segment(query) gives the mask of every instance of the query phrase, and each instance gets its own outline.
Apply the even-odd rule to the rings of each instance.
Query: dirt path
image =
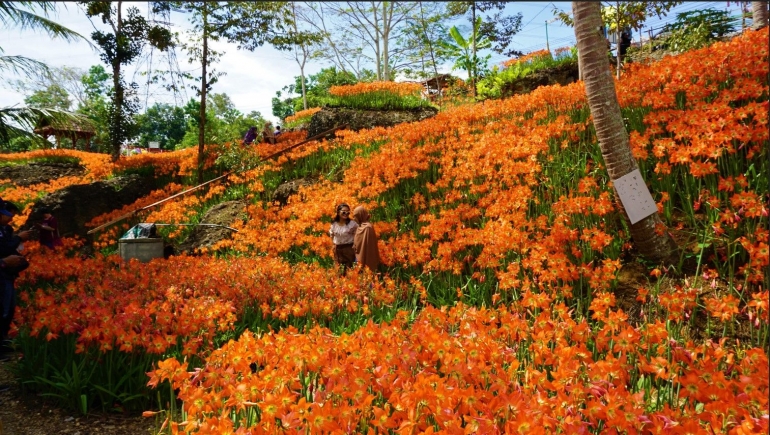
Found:
[[[22,395],[18,385],[8,369],[13,362],[0,362],[0,385],[11,385],[11,389],[0,393],[0,435],[47,435],[58,434],[81,435],[148,435],[153,433],[154,423],[153,418],[127,417],[119,415],[91,415],[84,417],[74,412],[59,409],[46,402],[42,397],[31,395]]]

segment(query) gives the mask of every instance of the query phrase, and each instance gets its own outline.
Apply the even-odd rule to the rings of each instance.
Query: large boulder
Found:
[[[35,184],[44,183],[66,176],[80,176],[85,172],[85,168],[81,165],[77,163],[55,162],[33,162],[28,164],[18,165],[10,165],[0,166],[0,179],[11,179],[16,186],[27,186]]]
[[[348,130],[356,131],[376,127],[388,127],[402,123],[419,121],[436,115],[439,111],[432,107],[410,110],[361,110],[345,108],[325,108],[313,114],[308,129],[308,138],[340,125],[346,124]]]
[[[85,237],[90,228],[86,227],[86,223],[98,216],[126,206],[147,195],[156,188],[154,179],[132,175],[117,177],[109,180],[69,186],[47,195],[35,203],[27,220],[21,229],[27,229],[42,221],[43,217],[40,208],[46,207],[51,209],[58,222],[60,235],[65,236],[80,236]]]
[[[227,201],[216,205],[210,208],[201,219],[200,224],[209,224],[195,226],[193,230],[184,242],[178,247],[177,251],[194,253],[197,249],[210,247],[220,241],[232,237],[233,231],[224,227],[229,227],[238,220],[245,221],[247,217],[245,211],[246,203],[242,201]]]
[[[302,178],[293,180],[283,183],[277,187],[272,196],[272,200],[281,204],[282,205],[286,205],[289,197],[297,193],[300,187],[307,186],[313,184],[313,180],[308,178]]]
[[[531,74],[507,84],[502,88],[502,96],[507,97],[512,95],[529,93],[541,86],[558,85],[566,85],[577,81],[579,77],[578,67],[577,63],[568,63],[557,67],[539,70]]]

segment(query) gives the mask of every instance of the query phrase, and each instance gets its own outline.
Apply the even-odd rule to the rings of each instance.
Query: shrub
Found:
[[[334,86],[330,88],[331,99],[329,105],[333,107],[347,107],[356,109],[385,110],[406,110],[430,106],[430,102],[422,97],[423,85],[416,83],[400,83],[385,81],[378,82],[361,82],[354,85]]]
[[[503,63],[504,68],[501,72],[498,67],[493,68],[492,72],[477,83],[477,94],[480,99],[500,98],[504,96],[503,91],[507,85],[536,72],[545,69],[555,68],[563,65],[577,62],[577,53],[576,48],[569,48],[565,47],[556,50],[553,55],[548,50],[542,50],[534,52],[516,59],[512,59]]]

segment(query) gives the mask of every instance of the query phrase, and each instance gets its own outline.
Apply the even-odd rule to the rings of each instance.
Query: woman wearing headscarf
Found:
[[[346,268],[352,267],[355,260],[355,254],[353,250],[353,240],[358,226],[356,222],[350,219],[350,208],[347,204],[343,203],[336,206],[336,213],[329,231],[329,233],[335,246],[334,255],[335,261],[342,266],[344,275]]]
[[[243,142],[246,145],[250,144],[256,140],[257,136],[257,128],[253,126],[249,128],[249,129],[244,137]]]
[[[380,258],[377,243],[377,236],[373,226],[369,221],[370,215],[364,206],[357,206],[353,212],[353,218],[358,224],[354,239],[353,246],[357,261],[361,264],[369,267],[372,271],[376,271],[380,263]]]

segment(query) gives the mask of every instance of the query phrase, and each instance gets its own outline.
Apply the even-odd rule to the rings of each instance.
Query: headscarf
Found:
[[[257,131],[256,127],[251,127],[246,134],[243,140],[244,144],[249,144],[253,142],[256,139],[257,135]]]
[[[356,255],[356,258],[359,263],[368,267],[375,272],[380,262],[380,258],[377,243],[377,237],[373,226],[369,221],[370,216],[367,210],[362,206],[357,206],[353,212],[353,218],[359,225],[354,237],[354,241],[353,248]]]

